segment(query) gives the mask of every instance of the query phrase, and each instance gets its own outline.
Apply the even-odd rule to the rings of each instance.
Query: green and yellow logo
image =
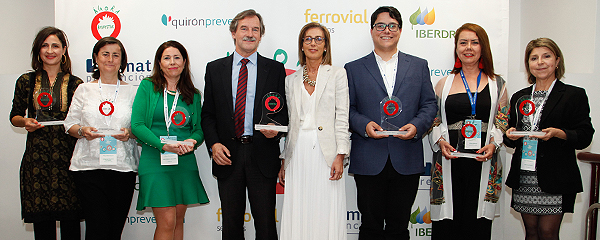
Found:
[[[429,12],[426,7],[422,13],[420,8],[419,6],[419,9],[410,16],[409,20],[411,24],[411,29],[412,29],[414,25],[423,25],[427,24],[428,25],[432,25],[435,21],[435,8],[434,8]]]

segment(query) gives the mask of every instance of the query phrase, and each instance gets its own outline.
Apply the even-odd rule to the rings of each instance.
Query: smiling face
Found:
[[[239,21],[236,31],[231,33],[234,40],[235,41],[236,51],[237,52],[244,57],[247,57],[256,52],[261,39],[260,19],[256,16],[250,16],[252,17],[247,17]]]
[[[383,52],[388,52],[397,51],[397,47],[402,29],[401,28],[395,32],[390,31],[387,27],[382,31],[378,31],[374,28],[371,28],[371,34],[376,52],[380,51]],[[388,24],[393,23],[398,24],[398,21],[394,19],[390,16],[388,12],[384,12],[379,14],[378,15],[376,21],[372,24],[380,24],[378,23]]]
[[[311,28],[307,30],[303,38],[311,37],[313,39],[308,45],[305,41],[303,45],[303,50],[306,57],[306,60],[318,60],[320,63],[322,59],[324,54],[325,48],[325,42],[328,40],[324,40],[319,44],[317,44],[315,39],[314,38],[318,37],[325,38],[325,34],[323,33],[322,29],[318,28],[314,27],[316,28]]]
[[[161,70],[163,74],[166,79],[179,79],[180,76],[184,69],[185,64],[185,60],[183,59],[182,55],[178,49],[174,47],[167,47],[163,52],[161,57],[160,66]]]
[[[478,64],[481,56],[481,46],[478,37],[475,32],[468,30],[463,30],[460,34],[457,43],[456,49],[456,53],[458,57],[461,61],[463,65],[469,65]]]
[[[552,81],[556,78],[555,75],[555,71],[560,61],[550,49],[546,47],[538,47],[533,49],[529,55],[528,64],[529,62],[529,70],[532,75],[536,78],[536,81],[543,81],[547,80]]]
[[[51,66],[60,65],[63,55],[66,50],[66,46],[63,46],[59,38],[55,35],[50,35],[43,42],[39,52],[40,58],[45,66]]]
[[[104,75],[112,75],[117,74],[121,65],[121,50],[118,44],[108,44],[100,48],[96,56],[99,71],[101,76]]]

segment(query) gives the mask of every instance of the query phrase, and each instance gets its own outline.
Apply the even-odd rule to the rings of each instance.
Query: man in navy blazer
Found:
[[[402,28],[402,19],[397,9],[393,7],[380,7],[371,16],[371,34],[374,45],[374,51],[366,56],[345,65],[349,83],[350,107],[350,124],[352,142],[349,172],[354,174],[357,190],[357,200],[358,208],[361,213],[361,225],[359,235],[359,240],[374,239],[409,239],[408,224],[412,205],[417,193],[420,175],[424,170],[424,163],[422,137],[429,129],[437,112],[435,95],[430,78],[427,61],[398,51],[397,46]],[[390,136],[375,133],[384,130],[381,126],[381,100],[394,95],[400,101],[402,108],[399,115],[387,121],[399,127],[398,131],[407,131],[407,134]]]
[[[247,191],[256,233],[256,239],[277,240],[275,213],[277,175],[281,166],[278,131],[272,130],[254,130],[254,125],[259,123],[262,115],[263,95],[272,92],[285,93],[285,69],[282,63],[265,58],[256,52],[264,31],[264,26],[261,15],[252,10],[245,10],[237,15],[231,22],[230,29],[236,48],[235,52],[230,56],[213,61],[207,64],[205,76],[204,104],[202,110],[202,127],[209,152],[213,161],[212,173],[217,179],[223,219],[222,240],[237,240],[244,239],[244,217],[246,206],[246,193]],[[270,117],[284,125],[288,125],[287,107],[285,104],[282,110]],[[236,114],[238,109],[244,109],[244,113]],[[245,98],[245,104],[236,100]],[[284,95],[280,103],[286,103]],[[240,128],[236,129],[236,122],[239,123]]]

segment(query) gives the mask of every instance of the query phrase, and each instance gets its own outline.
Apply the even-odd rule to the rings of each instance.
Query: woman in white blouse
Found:
[[[121,80],[123,72],[128,64],[125,49],[120,41],[112,37],[106,37],[99,40],[94,47],[92,57],[94,65],[94,70],[92,77],[96,80],[80,85],[75,92],[71,106],[64,124],[68,134],[74,137],[78,138],[70,165],[80,197],[86,221],[86,240],[95,239],[120,239],[132,198],[135,184],[139,155],[134,137],[130,130],[131,114],[131,108],[137,89]]]

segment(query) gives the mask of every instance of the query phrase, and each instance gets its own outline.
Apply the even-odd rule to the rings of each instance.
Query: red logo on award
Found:
[[[278,97],[274,96],[269,96],[265,101],[265,107],[267,110],[275,112],[280,106],[281,105],[280,100]],[[271,100],[274,100],[275,102],[276,103],[271,104]],[[274,107],[272,109],[270,105],[274,105]]]
[[[53,99],[51,95],[49,93],[45,92],[38,94],[37,100],[38,104],[42,107],[49,107],[52,103]],[[43,104],[42,99],[44,96],[48,98],[48,100],[47,104]]]
[[[185,122],[186,118],[186,115],[181,111],[175,111],[171,116],[171,121],[174,125],[178,126],[182,126],[186,121]],[[175,116],[178,115],[179,113],[182,117],[182,119],[178,124],[175,120]]]
[[[523,115],[528,116],[534,113],[535,111],[535,104],[530,100],[524,100],[519,106],[519,110]],[[526,104],[530,104],[531,108],[529,112],[525,113],[525,106]]]
[[[114,110],[114,106],[111,102],[107,101],[105,101],[100,104],[99,109],[100,113],[105,116],[109,116],[113,114]]]
[[[465,124],[461,130],[462,134],[465,138],[472,138],[476,135],[477,131],[475,126],[472,124]],[[466,135],[466,133],[467,127],[471,127],[472,129],[472,134],[469,136]]]
[[[388,100],[384,105],[383,108],[384,112],[389,116],[392,116],[398,113],[399,108],[398,103],[392,100]],[[392,110],[391,114],[390,111],[390,110]]]

